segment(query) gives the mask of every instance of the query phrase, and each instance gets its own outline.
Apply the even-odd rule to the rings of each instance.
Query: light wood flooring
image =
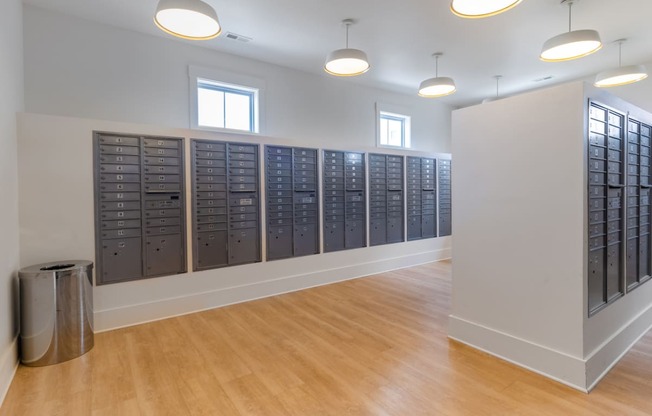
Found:
[[[94,350],[80,358],[50,367],[34,368],[20,367],[0,412],[0,416],[45,415],[228,415],[308,415],[474,415],[652,415],[652,335],[643,338],[589,396],[447,339],[447,317],[450,304],[451,262],[438,262],[368,277],[96,335]]]

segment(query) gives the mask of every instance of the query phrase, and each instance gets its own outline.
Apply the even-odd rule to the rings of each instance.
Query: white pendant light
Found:
[[[200,0],[160,0],[156,12],[154,19],[155,24],[162,30],[174,36],[191,40],[208,40],[216,37],[221,33],[221,29],[216,12],[210,5]]]
[[[456,91],[456,87],[452,78],[446,77],[438,77],[438,58],[444,54],[440,52],[432,54],[436,62],[436,77],[425,80],[421,83],[419,88],[418,95],[427,98],[434,98],[446,96],[452,94]]]
[[[502,13],[511,9],[517,5],[523,0],[451,0],[450,10],[456,15],[465,18],[483,18],[493,16]]]
[[[496,92],[495,97],[490,97],[483,99],[482,104],[498,100],[499,98],[499,82],[502,77],[502,75],[495,75],[494,78],[496,81]]]
[[[648,77],[647,70],[644,65],[633,65],[622,67],[622,43],[626,41],[626,39],[620,39],[616,41],[619,45],[619,68],[601,72],[597,75],[594,85],[597,87],[614,87],[634,83],[642,80]]]
[[[346,19],[342,21],[346,28],[346,39],[345,48],[336,50],[330,53],[327,58],[324,66],[324,70],[331,75],[340,76],[354,76],[362,74],[368,71],[370,67],[367,59],[367,55],[362,51],[357,49],[352,49],[348,47],[348,40],[349,26],[356,22],[352,19]]]
[[[571,29],[573,0],[562,0],[562,4],[567,2],[569,9],[569,31],[549,39],[544,43],[540,57],[541,60],[549,62],[557,62],[570,60],[580,58],[591,54],[597,51],[603,46],[598,32],[594,30],[580,30],[572,31]]]

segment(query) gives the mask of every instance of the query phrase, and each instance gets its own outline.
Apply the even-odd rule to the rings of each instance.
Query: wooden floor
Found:
[[[341,283],[96,335],[95,348],[83,357],[54,366],[38,368],[20,367],[1,410],[0,416],[45,415],[266,415],[475,415],[652,415],[652,335],[643,338],[589,396],[447,339],[447,319],[450,303],[450,262],[439,262]]]

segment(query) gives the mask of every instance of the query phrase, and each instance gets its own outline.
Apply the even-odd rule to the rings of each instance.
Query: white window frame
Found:
[[[410,114],[411,112],[409,108],[383,103],[376,103],[376,147],[399,149],[412,149],[411,126],[411,118]],[[403,119],[403,130],[402,145],[398,146],[386,144],[381,144],[381,127],[380,129],[382,115]]]
[[[265,84],[264,80],[246,75],[229,72],[224,70],[189,66],[188,72],[189,78],[189,88],[190,128],[200,130],[212,131],[229,133],[258,135],[264,131],[265,124],[264,122]],[[253,131],[232,129],[198,125],[198,87],[201,79],[217,85],[232,89],[240,89],[244,91],[257,91],[254,95],[253,126]]]

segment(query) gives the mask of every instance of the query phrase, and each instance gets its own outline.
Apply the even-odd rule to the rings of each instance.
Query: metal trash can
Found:
[[[74,260],[69,261],[45,263],[24,268],[19,271],[20,291],[20,314],[21,362],[28,366],[44,366],[58,363],[78,357],[89,351],[94,346],[93,319],[92,273],[93,262]]]

